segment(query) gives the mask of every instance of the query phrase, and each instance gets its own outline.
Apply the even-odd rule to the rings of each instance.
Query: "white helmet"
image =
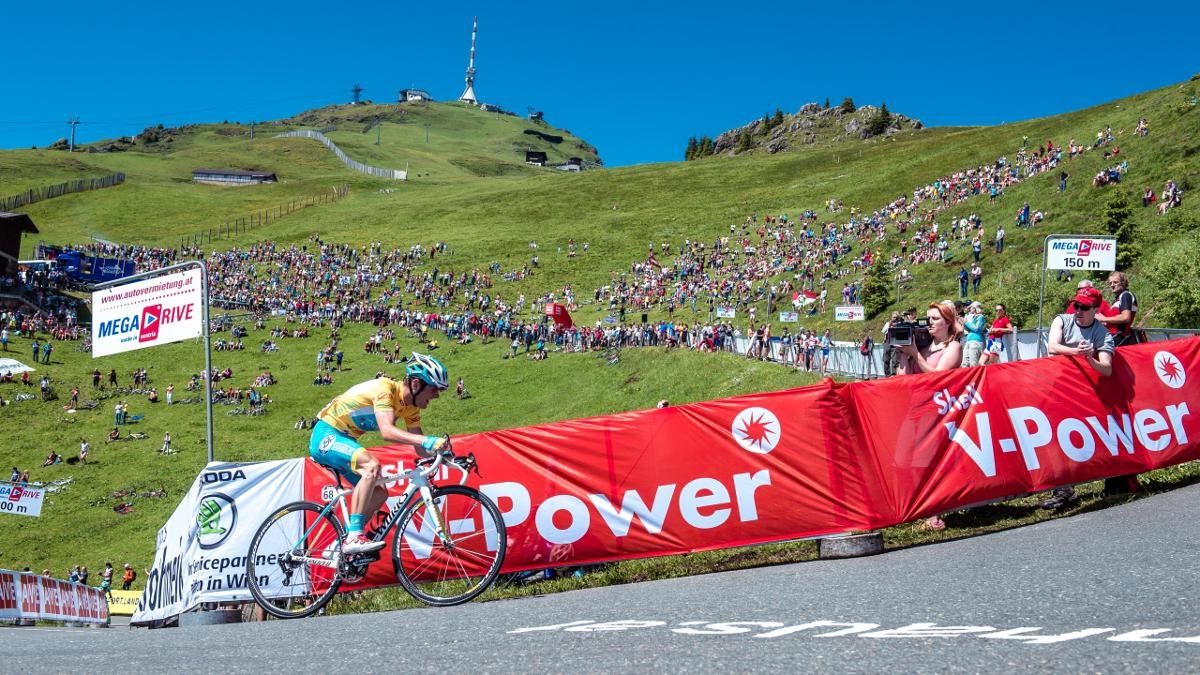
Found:
[[[449,387],[447,370],[440,361],[427,355],[413,352],[405,368],[406,377],[416,377],[440,390],[445,390]]]

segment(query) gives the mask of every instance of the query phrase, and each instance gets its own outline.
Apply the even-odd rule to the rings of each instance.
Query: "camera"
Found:
[[[928,329],[928,319],[922,318],[915,321],[901,321],[890,326],[887,335],[886,344],[890,346],[897,346],[914,345],[919,349],[923,349],[932,344],[933,339]]]

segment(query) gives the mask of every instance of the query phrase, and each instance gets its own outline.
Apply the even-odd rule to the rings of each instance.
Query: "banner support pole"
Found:
[[[1046,345],[1046,340],[1043,334],[1044,318],[1044,308],[1046,277],[1046,270],[1049,240],[1053,237],[1062,235],[1049,234],[1044,238],[1043,247],[1043,258],[1040,272],[1041,280],[1040,284],[1039,307],[1039,314],[1037,334],[1037,356],[1042,357],[1047,356]]]

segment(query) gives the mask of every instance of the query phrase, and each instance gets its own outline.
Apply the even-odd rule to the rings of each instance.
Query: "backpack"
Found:
[[[873,346],[873,342],[871,338],[867,335],[862,341],[859,346],[860,354],[865,356],[870,354]]]

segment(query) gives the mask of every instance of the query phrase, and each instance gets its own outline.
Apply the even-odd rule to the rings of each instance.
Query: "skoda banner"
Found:
[[[133,615],[132,623],[147,623],[172,617],[192,608],[201,602],[220,602],[250,599],[245,580],[245,556],[252,538],[261,523],[275,508],[302,498],[303,461],[283,460],[250,464],[211,463],[202,472],[166,524],[158,533],[154,563],[146,579],[145,589]]]
[[[93,358],[199,337],[202,333],[202,272],[198,269],[190,269],[176,274],[170,274],[97,291],[92,294],[92,324]]]

